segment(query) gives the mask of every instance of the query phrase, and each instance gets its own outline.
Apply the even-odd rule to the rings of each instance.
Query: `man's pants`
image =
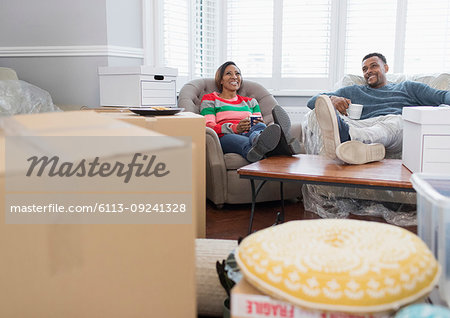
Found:
[[[351,119],[346,116],[340,116],[349,124],[349,133],[352,140],[358,140],[367,143],[380,143],[384,145],[386,149],[386,158],[401,158],[402,152],[403,123],[401,115],[386,115],[360,120],[355,120]],[[305,147],[307,154],[317,154],[321,153],[323,145],[320,137],[321,133],[315,116],[315,112],[311,110],[306,117],[307,121],[303,126],[303,134]]]
[[[349,133],[352,140],[358,140],[364,143],[380,143],[384,145],[387,152],[399,158],[401,157],[402,148],[403,126],[402,115],[386,115],[360,120],[355,120],[351,119],[346,116],[341,116],[349,124]]]

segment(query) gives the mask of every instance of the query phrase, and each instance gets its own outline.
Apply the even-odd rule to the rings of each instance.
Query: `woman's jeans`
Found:
[[[248,132],[240,134],[226,134],[219,138],[223,151],[223,153],[235,153],[239,154],[245,158],[247,158],[247,155],[252,146],[255,139],[266,127],[265,123],[257,123],[256,125],[252,126]]]

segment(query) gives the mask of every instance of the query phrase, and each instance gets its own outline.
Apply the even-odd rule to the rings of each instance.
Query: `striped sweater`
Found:
[[[200,114],[206,117],[206,126],[213,129],[220,137],[226,134],[233,133],[237,133],[237,124],[243,119],[248,117],[253,114],[254,115],[262,116],[259,106],[255,98],[245,97],[238,95],[232,100],[223,99],[218,96],[217,92],[211,93],[203,96],[200,107]]]

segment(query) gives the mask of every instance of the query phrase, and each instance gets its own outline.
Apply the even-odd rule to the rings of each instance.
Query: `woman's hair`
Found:
[[[223,77],[225,70],[229,65],[233,65],[237,67],[239,69],[236,64],[232,61],[228,61],[224,63],[217,69],[215,76],[215,83],[217,88],[218,88],[220,94],[222,91],[222,86],[221,81]],[[242,75],[241,77],[241,84],[242,82]]]

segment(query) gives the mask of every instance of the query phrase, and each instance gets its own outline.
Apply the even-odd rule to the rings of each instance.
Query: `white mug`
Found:
[[[352,119],[360,119],[363,108],[363,105],[359,104],[357,104],[351,103],[353,104],[350,104],[348,109],[347,110],[348,117]]]
[[[251,127],[255,125],[257,123],[256,120],[261,118],[261,116],[255,115],[250,115],[250,121]]]

